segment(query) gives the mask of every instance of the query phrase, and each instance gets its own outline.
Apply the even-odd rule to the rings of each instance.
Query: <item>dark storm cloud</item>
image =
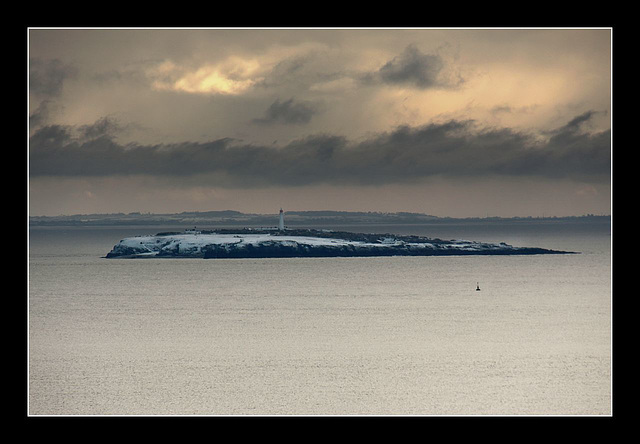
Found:
[[[89,140],[98,138],[104,136],[111,136],[120,132],[123,128],[116,120],[108,117],[104,117],[89,125],[82,125],[77,128],[81,137]]]
[[[254,123],[265,124],[279,123],[292,124],[303,124],[308,123],[316,112],[315,107],[309,103],[303,102],[294,102],[293,98],[292,98],[281,103],[278,99],[268,107],[263,118],[255,119],[253,121]]]
[[[32,131],[38,127],[46,124],[52,112],[52,108],[60,108],[60,105],[56,103],[62,91],[64,84],[67,80],[76,78],[78,70],[73,65],[64,63],[57,59],[44,60],[39,58],[31,58],[29,61],[29,90],[30,96],[41,102],[34,110],[30,112],[29,119],[30,130]]]
[[[576,125],[586,122],[587,116],[581,115],[559,128],[546,140],[540,141],[533,135],[506,128],[479,128],[471,121],[452,121],[413,128],[405,126],[358,143],[353,143],[342,137],[326,135],[307,137],[281,147],[241,144],[232,139],[221,139],[205,143],[190,142],[156,145],[118,144],[110,132],[114,128],[107,122],[98,122],[92,129],[48,126],[36,131],[30,140],[30,175],[35,176],[101,176],[137,174],[182,177],[204,174],[211,184],[232,186],[338,184],[374,185],[411,182],[438,175],[453,177],[478,177],[487,175],[520,176],[535,176],[551,178],[579,178],[586,181],[607,179],[610,173],[610,130],[597,133],[584,133],[576,130]]]
[[[452,86],[449,80],[445,80],[441,75],[445,66],[445,64],[441,56],[436,54],[423,54],[416,46],[412,44],[406,47],[402,53],[387,62],[377,71],[373,73],[366,74],[362,79],[365,83],[382,83],[386,84],[415,86],[421,89],[436,87]]]
[[[74,66],[64,63],[57,59],[47,60],[32,57],[29,61],[29,83],[30,93],[46,97],[55,97],[59,95],[62,90],[65,80],[77,77],[77,70]]]
[[[29,116],[29,127],[32,129],[36,128],[44,124],[47,120],[50,114],[50,110],[52,102],[51,100],[43,100],[39,105]]]
[[[257,82],[256,86],[267,88],[281,86],[284,84],[289,84],[300,81],[298,77],[306,64],[309,60],[309,56],[297,56],[295,57],[287,58],[277,63],[269,73],[268,72],[265,78]]]
[[[572,133],[578,131],[582,126],[584,124],[590,121],[592,117],[597,113],[592,110],[586,112],[575,117],[564,126],[555,131],[558,133],[568,132]]]

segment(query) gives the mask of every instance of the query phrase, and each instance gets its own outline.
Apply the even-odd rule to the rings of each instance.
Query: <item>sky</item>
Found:
[[[331,28],[127,29],[30,28],[28,32],[28,195],[30,216],[131,212],[176,213],[187,211],[235,210],[250,213],[277,213],[279,209],[393,212],[417,212],[443,217],[510,217],[573,216],[611,213],[611,29],[601,29],[389,29]]]

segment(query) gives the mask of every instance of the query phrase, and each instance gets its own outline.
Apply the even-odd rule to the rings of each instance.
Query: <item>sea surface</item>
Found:
[[[569,255],[346,258],[214,259],[107,259],[103,258],[121,238],[185,227],[30,227],[28,250],[28,415],[610,415],[612,411],[612,350],[611,225],[532,222],[521,223],[329,227],[350,231],[424,235],[431,237],[495,242],[581,252]]]

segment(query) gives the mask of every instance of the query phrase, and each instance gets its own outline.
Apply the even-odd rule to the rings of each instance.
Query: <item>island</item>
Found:
[[[186,230],[182,232],[163,232],[153,235],[130,237],[121,240],[105,257],[110,258],[198,258],[211,259],[234,258],[289,258],[312,257],[364,257],[387,256],[503,255],[562,254],[574,254],[574,252],[562,251],[533,247],[518,247],[502,243],[487,243],[465,240],[444,240],[411,235],[353,233],[340,231],[309,229],[280,229],[251,228],[204,230]]]

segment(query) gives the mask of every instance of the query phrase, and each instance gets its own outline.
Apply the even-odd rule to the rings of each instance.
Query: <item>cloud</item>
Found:
[[[575,125],[586,121],[584,115],[571,120],[542,142],[538,135],[505,128],[480,128],[472,121],[453,120],[416,127],[404,126],[359,142],[351,142],[344,137],[328,135],[311,136],[294,141],[283,147],[243,144],[234,139],[224,138],[204,143],[192,142],[152,145],[118,144],[111,133],[113,126],[107,122],[98,122],[90,128],[76,128],[54,125],[41,128],[30,138],[30,176],[82,176],[153,175],[184,178],[195,177],[212,185],[232,187],[278,186],[295,186],[321,184],[348,185],[374,185],[412,183],[434,176],[454,178],[492,176],[563,178],[573,178],[587,182],[607,180],[610,176],[610,130],[594,133],[575,131]]]
[[[492,115],[509,114],[514,114],[518,113],[527,114],[532,113],[535,109],[539,107],[536,103],[532,105],[516,107],[508,105],[497,105],[492,107],[489,111]]]
[[[254,123],[265,124],[279,123],[292,124],[303,124],[308,123],[317,111],[315,106],[308,102],[294,102],[294,98],[292,98],[281,103],[279,99],[272,103],[266,111],[263,118],[255,119],[253,121]]]
[[[51,107],[53,102],[45,98],[34,111],[30,113],[29,118],[29,124],[30,130],[32,130],[43,125],[48,120],[51,113]]]
[[[230,57],[220,62],[213,64],[205,64],[194,69],[182,67],[168,60],[161,63],[147,70],[147,75],[152,81],[152,88],[159,90],[166,90],[196,94],[202,94],[209,95],[213,94],[236,95],[246,92],[262,79],[259,75],[261,68],[259,62],[254,59],[245,59],[238,57]]]
[[[391,85],[412,86],[421,89],[448,87],[456,86],[463,81],[459,76],[452,77],[450,73],[447,73],[445,63],[442,57],[437,54],[424,54],[413,43],[406,47],[402,53],[387,62],[375,72],[366,74],[361,78],[367,83],[372,84],[379,83]]]
[[[76,77],[78,70],[73,65],[64,63],[58,59],[46,60],[38,58],[31,58],[29,61],[29,90],[30,94],[34,94],[46,98],[50,98],[59,96],[62,90],[65,81]]]
[[[105,136],[109,137],[114,135],[122,130],[122,126],[114,119],[109,117],[103,117],[92,124],[79,126],[78,131],[83,139],[90,140]]]
[[[33,98],[35,103],[40,103],[30,112],[29,119],[29,126],[31,131],[45,124],[50,118],[54,111],[62,109],[61,105],[57,102],[62,92],[66,81],[77,78],[78,71],[76,67],[70,64],[64,63],[57,59],[53,59],[29,58],[29,90],[30,98]]]
[[[560,134],[568,132],[573,133],[581,129],[582,125],[590,121],[597,113],[592,110],[586,112],[577,116],[570,120],[567,124],[556,131],[557,134]]]
[[[269,72],[265,73],[265,76],[255,85],[266,88],[278,87],[299,81],[299,76],[304,74],[303,69],[310,59],[310,55],[297,55],[295,56],[286,58],[280,61],[276,62]]]

